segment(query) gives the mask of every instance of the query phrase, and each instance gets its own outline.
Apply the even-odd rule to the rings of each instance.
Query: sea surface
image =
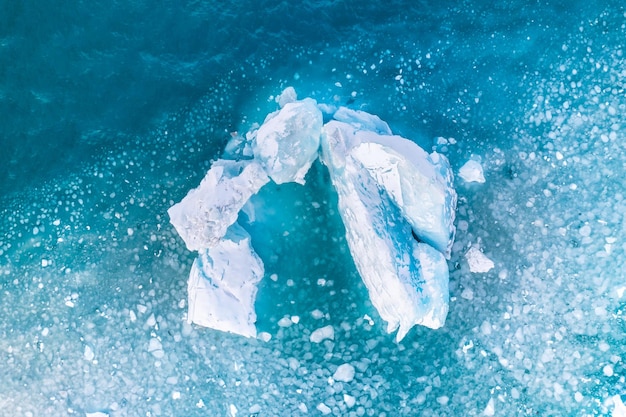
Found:
[[[317,1],[68,1],[0,0],[0,416],[161,416],[626,416],[626,135],[626,7],[619,1]],[[245,132],[276,108],[274,97],[291,85],[300,96],[378,114],[396,133],[448,156],[455,174],[469,158],[482,162],[486,183],[467,183],[457,176],[457,236],[450,262],[450,313],[443,329],[414,328],[401,343],[395,343],[368,298],[349,253],[326,167],[316,162],[305,184],[268,185],[255,199],[256,220],[246,226],[267,270],[257,298],[258,329],[272,338],[250,339],[186,324],[187,277],[194,258],[169,223],[167,209],[198,184],[233,132]],[[471,273],[465,254],[477,246],[496,266],[487,273]],[[334,340],[311,343],[311,332],[328,324],[334,327]],[[334,381],[333,372],[347,362],[357,370],[351,382]]]

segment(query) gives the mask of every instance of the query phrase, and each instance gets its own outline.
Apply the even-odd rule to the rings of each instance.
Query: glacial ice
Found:
[[[455,230],[454,225],[456,196],[451,185],[452,177],[447,159],[436,153],[428,154],[412,141],[396,136],[385,136],[359,130],[353,134],[361,143],[351,151],[352,156],[361,163],[383,188],[411,225],[419,239],[428,243],[446,255],[449,255]]]
[[[261,166],[254,160],[233,161],[229,160],[218,160],[212,166],[198,188],[191,190],[183,200],[171,207],[168,211],[170,221],[186,244],[187,248],[192,251],[197,251],[217,245],[228,229],[237,219],[238,213],[252,195],[256,194],[260,188],[268,182],[269,178]]]
[[[202,326],[250,337],[256,337],[254,302],[256,298],[257,286],[264,274],[264,264],[251,247],[250,236],[242,227],[235,223],[229,228],[227,233],[216,246],[201,250],[191,269],[188,285],[188,321]]]
[[[321,111],[317,107],[316,102],[310,98],[305,100],[286,103],[279,112],[269,117],[258,130],[253,145],[254,157],[263,167],[274,182],[278,184],[293,182],[304,184],[304,178],[313,162],[317,157],[323,120]]]
[[[256,288],[264,273],[263,264],[250,245],[250,235],[235,221],[249,198],[271,179],[276,183],[295,182],[303,185],[306,173],[321,151],[321,160],[327,167],[338,196],[339,212],[345,226],[349,249],[374,306],[387,325],[387,332],[398,330],[395,340],[400,341],[415,324],[437,329],[444,324],[448,309],[448,257],[453,243],[456,194],[452,186],[452,175],[447,159],[436,152],[429,154],[410,140],[394,135],[388,125],[377,116],[343,107],[335,108],[331,121],[323,125],[322,111],[313,99],[296,100],[295,90],[287,88],[277,99],[281,109],[269,115],[261,126],[244,137],[235,134],[228,146],[231,155],[245,155],[232,151],[252,144],[253,158],[240,161],[218,160],[211,168],[200,186],[169,210],[172,222],[190,250],[199,250],[199,255],[192,267],[189,280],[189,321],[205,326],[246,336],[256,336],[254,304]],[[333,337],[331,325],[311,333],[311,340],[317,343]],[[319,105],[326,112],[333,106]],[[284,324],[293,324],[285,317]]]
[[[399,329],[395,339],[401,340],[414,324],[419,324],[433,328],[441,327],[444,323],[448,307],[448,270],[444,255],[426,244],[418,242],[413,238],[411,226],[403,217],[400,210],[391,199],[390,195],[351,151],[360,147],[361,140],[376,139],[376,134],[363,136],[356,126],[336,121],[332,121],[325,125],[322,137],[322,157],[330,172],[333,184],[338,194],[339,211],[345,226],[347,242],[359,273],[368,290],[373,305],[387,325],[388,333]]]

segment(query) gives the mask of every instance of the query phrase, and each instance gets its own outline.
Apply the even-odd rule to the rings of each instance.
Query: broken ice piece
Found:
[[[352,155],[351,151],[359,141],[378,137],[374,132],[355,131],[354,126],[342,122],[332,121],[325,125],[322,141],[323,159],[329,170],[332,182],[338,194],[339,211],[346,229],[346,239],[357,269],[368,290],[371,301],[383,320],[387,321],[387,331],[391,332],[397,329],[396,340],[400,341],[415,324],[436,328],[443,326],[448,308],[448,270],[444,255],[426,243],[417,242],[413,237],[411,226],[403,216],[399,208],[392,200],[389,192],[384,192],[382,186],[361,161],[366,160],[366,155],[359,154],[360,159]],[[383,161],[367,159],[370,166],[383,166]],[[368,158],[387,158],[387,154],[378,152]],[[432,221],[440,223],[441,210]]]
[[[278,184],[293,182],[304,184],[304,177],[315,159],[317,159],[323,118],[315,100],[311,99],[303,99],[305,100],[286,103],[282,109],[263,123],[256,133],[256,138],[253,144],[253,151],[255,159],[260,163],[273,181]]]
[[[246,160],[242,161],[218,160],[212,166],[198,188],[191,190],[185,198],[168,210],[170,220],[185,243],[188,249],[194,251],[208,248],[217,245],[220,239],[225,235],[227,230],[237,219],[239,212],[251,196],[257,193],[259,189],[269,181],[267,174],[257,162]]]
[[[485,181],[482,165],[478,161],[474,160],[469,160],[460,168],[459,172],[459,176],[466,182],[473,182],[484,183]]]
[[[237,334],[248,337],[256,337],[256,331],[255,325],[256,317],[254,307],[257,291],[257,285],[264,275],[264,267],[262,262],[250,245],[250,236],[240,225],[234,224],[229,228],[227,233],[217,246],[201,251],[191,270],[188,285],[189,308],[188,315],[188,321],[207,327]]]
[[[489,271],[495,267],[494,263],[482,252],[476,247],[472,246],[468,250],[465,255],[467,261],[469,265],[470,271],[474,273],[485,273]]]

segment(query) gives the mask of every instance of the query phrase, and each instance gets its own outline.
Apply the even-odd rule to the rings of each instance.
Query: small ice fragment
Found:
[[[315,310],[311,312],[311,316],[315,319],[318,320],[324,317],[324,313],[320,310],[319,309],[315,309]]]
[[[314,343],[320,343],[326,339],[334,340],[334,329],[332,325],[329,325],[324,327],[317,329],[311,333],[310,337],[310,341]]]
[[[109,417],[109,414],[102,412],[99,411],[95,412],[91,412],[93,413],[87,412],[86,411],[85,416],[88,417]]]
[[[235,417],[238,412],[238,410],[234,404],[230,404],[229,409],[230,415],[231,417]]]
[[[489,271],[495,267],[494,263],[476,247],[474,246],[469,249],[465,255],[467,261],[469,265],[470,271],[474,273],[485,273]]]
[[[49,265],[49,261],[45,259],[42,259],[41,263],[42,267],[47,267]]]
[[[355,397],[352,396],[347,394],[343,394],[343,399],[347,407],[350,408],[354,406],[356,401]]]
[[[95,357],[95,355],[92,349],[89,345],[85,345],[84,352],[84,356],[85,360],[90,361],[92,361]]]
[[[355,373],[355,368],[351,365],[346,363],[339,366],[333,375],[333,379],[336,381],[345,382],[350,382],[354,379]]]
[[[290,86],[289,86],[278,96],[276,97],[276,101],[279,105],[282,109],[287,103],[294,102],[297,100],[297,94],[294,88]]]
[[[483,412],[483,415],[488,416],[494,416],[495,414],[495,403],[493,398],[490,398],[490,399],[485,408]]]
[[[614,401],[613,402],[614,407],[612,411],[612,417],[626,417],[626,406],[619,395],[614,395],[614,396],[610,398]]]
[[[156,338],[151,338],[149,343],[148,350],[155,358],[162,358],[164,355],[164,351],[163,351],[161,342]]]
[[[591,227],[588,225],[583,225],[579,230],[580,235],[584,237],[586,237],[590,235],[591,233]]]
[[[293,323],[289,317],[283,317],[278,321],[278,325],[281,327],[290,327]]]
[[[172,394],[172,399],[177,400],[181,398],[181,393],[178,391],[173,391]]]
[[[262,332],[258,333],[258,338],[263,341],[266,342],[268,342],[272,338],[271,334],[270,334],[266,332]]]
[[[460,168],[459,172],[459,176],[466,182],[473,182],[484,183],[485,181],[482,165],[477,161],[473,160],[469,160]]]
[[[316,407],[318,411],[320,411],[323,415],[327,415],[331,413],[332,411],[326,404],[322,403],[321,403]]]
[[[461,296],[462,298],[468,300],[472,300],[473,298],[473,292],[470,288],[466,288],[462,291]]]

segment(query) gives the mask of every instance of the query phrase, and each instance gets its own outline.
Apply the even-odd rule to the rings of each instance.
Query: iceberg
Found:
[[[312,163],[317,159],[323,118],[321,111],[317,107],[317,103],[311,99],[305,99],[301,101],[287,102],[278,113],[270,115],[256,133],[256,137],[253,143],[253,151],[255,159],[260,163],[274,182],[278,184],[293,182],[304,184],[304,178]]]
[[[250,236],[242,227],[235,223],[228,230],[223,239],[215,246],[201,251],[192,266],[188,283],[188,321],[202,326],[233,333],[248,337],[256,337],[256,315],[254,307],[257,291],[257,286],[264,274],[264,264],[251,247]]]
[[[184,241],[188,249],[192,251],[197,251],[217,245],[228,229],[237,219],[239,212],[251,196],[257,193],[262,186],[269,182],[269,178],[259,163],[253,160],[234,161],[230,160],[217,160],[212,166],[198,188],[191,190],[182,201],[171,207],[168,211],[170,221]]]
[[[411,225],[418,238],[449,256],[455,231],[454,224],[456,200],[456,194],[451,185],[452,179],[451,170],[446,158],[434,152],[429,155],[415,143],[398,136],[385,136],[361,130],[353,133],[354,137],[361,143],[350,152],[386,192],[405,218]]]
[[[359,152],[353,152],[366,142],[359,141],[377,138],[377,134],[365,134],[355,126],[342,122],[332,121],[325,125],[322,140],[322,159],[329,169],[333,184],[338,194],[339,211],[345,226],[348,245],[358,271],[368,290],[372,303],[383,320],[387,321],[387,332],[398,330],[396,340],[401,340],[416,323],[437,329],[444,324],[448,308],[448,270],[444,255],[427,244],[414,240],[411,226],[384,187],[359,159]],[[381,158],[380,163],[384,163],[385,153],[375,153],[368,159]]]
[[[455,232],[456,194],[452,185],[452,173],[446,157],[435,152],[429,154],[412,141],[393,134],[388,125],[377,116],[343,107],[334,110],[331,121],[323,125],[322,109],[327,113],[332,106],[317,103],[311,99],[298,100],[294,90],[288,88],[277,99],[281,109],[267,116],[260,128],[247,132],[245,139],[236,133],[225,154],[241,158],[250,156],[241,150],[251,145],[253,158],[239,161],[221,160],[215,162],[200,185],[169,210],[171,221],[189,249],[200,251],[192,267],[189,279],[189,322],[250,337],[256,336],[254,304],[257,285],[264,275],[263,262],[253,250],[248,233],[236,223],[239,212],[245,209],[248,199],[272,179],[277,184],[288,182],[305,183],[304,178],[313,162],[319,157],[329,170],[332,183],[337,192],[339,211],[346,230],[346,239],[357,269],[368,290],[373,305],[387,325],[387,333],[397,331],[395,340],[400,341],[415,324],[437,329],[444,325],[448,309],[448,268],[446,259],[450,254]],[[333,338],[330,334],[316,334],[314,339]]]

